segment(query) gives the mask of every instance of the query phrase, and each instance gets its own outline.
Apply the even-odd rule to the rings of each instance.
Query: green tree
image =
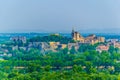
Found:
[[[76,50],[74,46],[73,45],[70,51],[71,54],[75,54],[76,52]]]

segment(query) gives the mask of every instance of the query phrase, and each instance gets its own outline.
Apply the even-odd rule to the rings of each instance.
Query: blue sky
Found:
[[[120,0],[0,0],[0,32],[70,32],[73,26],[76,30],[82,32],[119,32],[120,30]]]

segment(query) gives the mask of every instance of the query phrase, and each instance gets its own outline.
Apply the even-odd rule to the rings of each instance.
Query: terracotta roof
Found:
[[[110,48],[108,46],[102,45],[103,46],[98,46],[97,49],[104,50],[108,50]]]

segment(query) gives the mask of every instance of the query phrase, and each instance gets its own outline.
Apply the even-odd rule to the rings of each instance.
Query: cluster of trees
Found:
[[[47,79],[52,80],[120,80],[120,62],[119,64],[120,59],[120,55],[119,50],[116,49],[111,46],[108,52],[104,52],[104,51],[101,53],[96,52],[95,49],[96,45],[81,45],[77,52],[73,46],[71,50],[68,50],[68,48],[66,48],[57,52],[50,52],[44,55],[37,49],[31,49],[30,51],[18,50],[12,52],[14,56],[12,57],[7,58],[5,57],[3,61],[0,61],[0,79],[3,80],[49,80]]]
[[[59,35],[48,35],[50,36],[45,36],[41,37],[41,36],[34,37],[28,40],[31,42],[51,42],[49,41],[59,42],[65,44],[66,42],[66,44],[71,41],[72,41],[71,38],[66,37]]]
[[[0,80],[49,80],[47,79],[52,80],[120,80],[120,53],[118,48],[115,48],[112,46],[111,45],[108,51],[108,52],[103,51],[102,53],[97,53],[99,52],[95,51],[97,45],[98,46],[99,44],[99,43],[94,45],[82,44],[81,45],[77,51],[75,48],[76,47],[72,47],[70,51],[68,48],[60,49],[56,52],[51,52],[51,51],[45,54],[41,53],[40,50],[34,48],[28,51],[27,51],[20,49],[12,51],[13,50],[8,48],[8,50],[12,53],[12,57],[6,56],[2,57],[5,59],[0,61]],[[51,36],[36,37],[29,39],[28,42],[46,42],[53,41],[58,42],[58,41],[62,43],[74,42],[69,38],[58,35],[49,35]],[[7,43],[8,46],[13,45],[24,46],[28,44],[18,43]]]

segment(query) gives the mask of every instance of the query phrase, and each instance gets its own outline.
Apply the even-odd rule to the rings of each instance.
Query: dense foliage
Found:
[[[120,54],[119,50],[115,51],[117,50],[111,46],[111,47],[109,50],[109,52],[105,52],[99,53],[94,50],[96,45],[81,45],[77,52],[73,46],[71,50],[68,50],[68,48],[66,48],[57,52],[49,52],[48,54],[44,55],[37,49],[31,49],[30,51],[18,50],[13,51],[13,55],[15,56],[9,57],[4,57],[5,60],[1,61],[0,62],[0,79],[3,80],[49,80],[47,79],[52,80],[120,80],[120,62],[119,64],[120,58]]]
[[[48,42],[53,41],[63,43],[67,43],[71,41],[71,39],[70,38],[58,35],[48,35],[50,36],[45,36],[41,37],[41,36],[34,37],[29,40],[31,42]]]
[[[60,42],[61,44],[65,44],[71,42],[76,42],[69,38],[58,35],[49,35],[51,36],[47,36],[39,37],[41,36],[34,37],[28,40],[29,41],[25,44],[21,42],[17,42],[11,43],[10,42],[6,43],[5,42],[6,46],[2,46],[3,50],[4,48],[6,49],[7,48],[12,55],[11,57],[9,56],[3,56],[3,59],[5,60],[0,60],[0,80],[120,80],[120,50],[117,48],[112,47],[114,46],[110,46],[108,52],[102,51],[104,52],[100,53],[95,50],[96,48],[100,43],[93,45],[85,44],[81,44],[77,51],[74,46],[69,50],[67,47],[63,49],[57,49],[59,50],[54,52],[50,51],[45,54],[43,54],[40,50],[36,48],[32,48],[28,51],[24,50],[25,49],[12,50],[10,46],[12,45],[22,47],[28,45],[28,42],[51,42],[49,41]]]

